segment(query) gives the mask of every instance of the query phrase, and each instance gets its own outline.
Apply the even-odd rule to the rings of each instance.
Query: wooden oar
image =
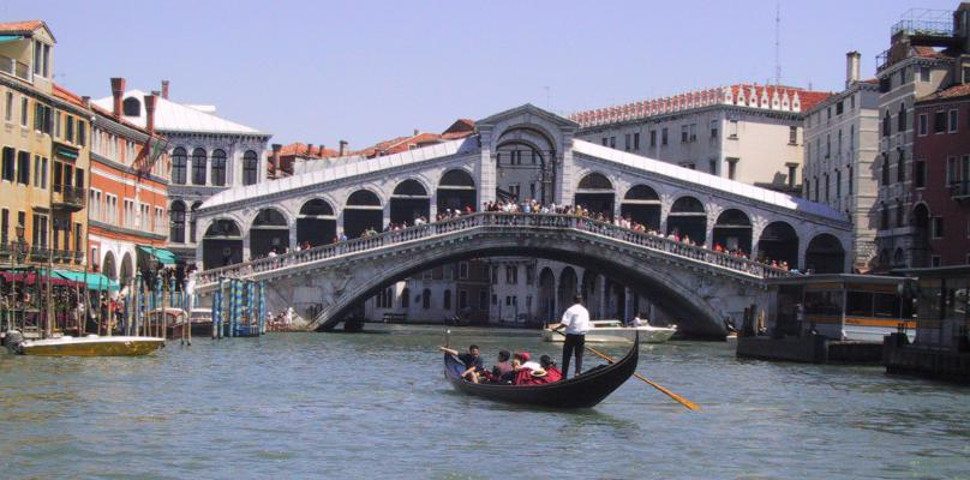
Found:
[[[660,391],[690,410],[699,410],[700,406],[678,395],[666,388],[652,381],[638,373],[634,372],[635,377]],[[585,348],[608,362],[611,364],[615,363],[614,359],[589,346],[584,344]],[[562,332],[558,330],[552,330],[565,337],[566,335]]]

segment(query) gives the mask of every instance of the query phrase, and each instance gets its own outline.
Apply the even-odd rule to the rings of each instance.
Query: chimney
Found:
[[[314,144],[310,143],[307,145],[307,149],[306,154],[308,157],[313,155],[313,145]]]
[[[120,118],[122,113],[122,99],[125,89],[125,79],[119,77],[110,79],[113,98],[113,108],[112,113],[115,118]]]
[[[419,129],[415,128],[414,130],[413,128],[413,136],[415,136],[419,135]]]
[[[153,94],[151,95],[146,95],[144,98],[145,109],[146,115],[146,129],[150,135],[153,135],[155,130],[155,124],[154,126],[155,117],[154,119],[157,96]]]
[[[161,84],[162,86],[161,92],[161,96],[162,98],[167,100],[169,97],[169,87],[170,83],[169,80],[162,80]]]
[[[859,52],[855,51],[851,51],[846,54],[846,77],[845,84],[847,88],[860,80],[860,62],[861,56]]]
[[[272,144],[271,164],[272,166],[274,175],[279,179],[280,169],[280,157],[282,146],[281,144]]]
[[[346,147],[348,146],[348,142],[345,140],[340,140],[339,145],[339,156],[344,156],[346,152]]]

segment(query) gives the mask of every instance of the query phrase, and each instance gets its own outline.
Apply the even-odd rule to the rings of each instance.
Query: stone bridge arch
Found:
[[[341,262],[293,274],[267,285],[280,298],[302,290],[302,299],[285,298],[280,302],[296,305],[310,301],[320,303],[308,311],[318,312],[309,325],[315,329],[332,329],[362,302],[376,294],[387,285],[433,267],[468,259],[495,256],[526,256],[562,261],[587,269],[610,272],[610,277],[616,281],[631,286],[633,290],[651,299],[661,309],[673,313],[683,331],[700,335],[723,335],[723,320],[730,312],[744,306],[725,305],[733,298],[743,298],[746,303],[760,294],[760,279],[727,271],[716,273],[703,266],[691,267],[648,251],[630,251],[620,242],[586,232],[551,229],[523,232],[519,226],[516,233],[483,229],[449,238],[438,238],[433,241],[398,245],[385,250],[380,256],[352,255]],[[740,290],[746,290],[746,295],[740,295]]]

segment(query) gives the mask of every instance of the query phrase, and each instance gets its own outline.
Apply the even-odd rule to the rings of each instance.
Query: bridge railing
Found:
[[[368,251],[422,239],[482,227],[512,227],[570,229],[588,232],[647,248],[765,278],[769,278],[789,275],[788,271],[776,268],[748,259],[710,250],[706,248],[681,242],[658,235],[634,230],[580,216],[552,214],[482,212],[347,241],[250,261],[200,272],[197,281],[200,287],[215,284],[221,278],[238,278],[282,268],[310,263],[350,254]]]

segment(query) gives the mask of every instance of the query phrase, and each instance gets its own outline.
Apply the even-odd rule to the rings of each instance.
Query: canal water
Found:
[[[528,409],[456,394],[442,376],[442,361],[435,349],[443,340],[443,328],[421,327],[366,334],[271,334],[259,339],[196,340],[188,349],[175,342],[156,355],[142,358],[30,358],[0,354],[0,477],[9,478],[425,478],[970,478],[970,389],[887,375],[879,367],[845,367],[738,361],[725,343],[675,342],[642,348],[640,373],[703,406],[700,412],[689,412],[653,388],[633,379],[594,409],[570,412]],[[501,348],[558,355],[558,348],[520,331],[501,332],[453,328],[452,347],[477,342],[490,358]],[[622,346],[607,350],[621,356]]]

